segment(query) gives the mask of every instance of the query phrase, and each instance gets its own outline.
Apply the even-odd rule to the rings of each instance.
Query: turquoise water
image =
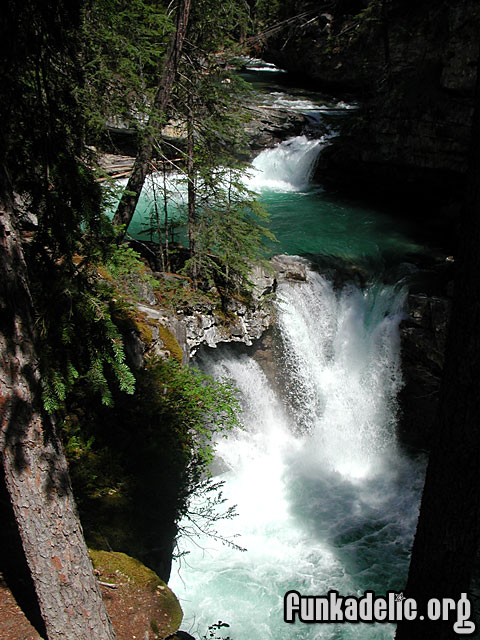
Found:
[[[433,251],[417,240],[418,230],[413,223],[399,218],[387,212],[365,206],[325,192],[319,187],[311,184],[302,188],[289,191],[277,191],[270,188],[262,188],[258,193],[258,198],[270,215],[269,225],[278,242],[267,242],[267,250],[269,254],[282,253],[298,255],[330,257],[366,268],[379,271],[399,262],[415,262],[418,257],[429,253],[433,255]],[[149,187],[144,190],[128,232],[136,239],[156,239],[146,231],[153,208],[153,197]],[[182,199],[183,186],[176,178],[172,180],[178,189],[175,201],[171,201],[169,207],[169,217],[180,224],[175,233],[175,240],[185,242],[185,228],[180,223],[185,217],[185,204]]]
[[[284,624],[283,595],[292,588],[309,595],[324,595],[332,588],[344,595],[361,595],[368,588],[383,596],[388,589],[403,591],[423,478],[424,460],[406,457],[396,439],[397,394],[402,385],[399,325],[404,316],[405,288],[382,282],[389,267],[406,262],[411,264],[432,251],[423,245],[417,226],[386,211],[352,202],[327,192],[310,181],[316,158],[328,139],[324,132],[319,140],[300,135],[258,155],[248,181],[270,213],[271,227],[279,242],[269,245],[270,252],[305,256],[315,265],[325,266],[321,274],[307,264],[307,282],[282,282],[277,289],[275,347],[271,349],[269,366],[231,347],[203,351],[197,363],[216,378],[229,377],[241,392],[243,427],[217,443],[217,462],[228,505],[237,504],[238,517],[214,523],[220,538],[182,536],[178,547],[189,554],[175,562],[170,583],[181,602],[185,614],[183,628],[200,638],[208,634],[207,626],[221,619],[231,626],[220,634],[236,640],[392,640],[395,630],[392,624]],[[285,95],[279,85],[267,99],[296,102],[298,109],[316,113],[325,97]],[[367,275],[358,281],[335,279],[344,265]],[[260,70],[264,94],[270,88],[264,77],[270,73],[279,84],[282,75]],[[201,512],[203,504],[199,496],[192,501],[192,511]],[[248,549],[244,553],[222,542],[222,538]],[[348,109],[332,100],[331,108]],[[190,520],[180,524],[191,531]]]
[[[320,191],[285,193],[264,192],[259,199],[271,214],[271,227],[277,238],[282,251],[289,254],[334,256],[353,263],[377,265],[415,258],[416,254],[424,253],[426,248],[414,240],[407,225],[403,225],[386,213],[341,200]]]
[[[439,253],[424,245],[428,233],[425,229],[426,223],[422,218],[412,219],[400,212],[366,205],[324,190],[321,185],[312,183],[311,178],[317,155],[335,133],[335,123],[354,107],[340,100],[286,84],[286,75],[270,67],[271,71],[253,69],[265,69],[265,63],[259,61],[245,64],[252,68],[242,74],[256,90],[257,103],[301,112],[318,125],[318,146],[314,144],[315,131],[310,124],[308,136],[299,136],[270,150],[262,151],[253,162],[253,176],[246,177],[247,185],[258,193],[258,198],[270,214],[270,227],[279,242],[267,244],[269,254],[284,253],[314,257],[331,258],[378,272],[400,262],[415,262],[418,257],[427,254],[434,256]],[[161,174],[148,179],[128,232],[135,238],[142,239],[156,238],[148,233],[149,219],[154,210],[151,180],[155,180],[160,217],[163,220],[162,198],[163,180]],[[182,223],[186,217],[186,180],[176,173],[168,176],[169,204],[169,217],[179,225],[175,232],[175,241],[186,243],[185,229]]]

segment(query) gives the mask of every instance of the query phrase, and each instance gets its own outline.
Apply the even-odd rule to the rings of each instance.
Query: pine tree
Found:
[[[101,192],[89,167],[92,159],[85,145],[86,135],[85,118],[79,99],[79,89],[84,86],[81,59],[82,3],[76,1],[48,3],[8,1],[3,8],[0,30],[2,77],[0,108],[2,131],[0,139],[0,295],[1,313],[0,336],[0,390],[2,401],[0,440],[3,474],[49,639],[113,640],[114,636],[89,559],[70,484],[67,466],[53,411],[79,377],[89,379],[108,402],[105,369],[111,369],[124,388],[132,384],[131,375],[125,365],[121,341],[108,315],[108,305],[91,286],[92,269],[111,237],[111,227],[101,212]],[[85,341],[82,331],[92,332]]]
[[[153,117],[149,118],[147,132],[142,139],[130,177],[114,216],[113,225],[124,227],[118,238],[122,238],[132,218],[142,190],[152,157],[156,139],[162,127],[166,122],[167,109],[180,60],[190,14],[191,0],[179,0],[177,9],[176,28],[171,37],[162,66],[162,72],[159,78],[158,87],[153,102]]]
[[[264,224],[268,216],[245,185],[246,157],[245,124],[248,118],[247,109],[250,93],[246,83],[228,69],[231,55],[225,47],[225,42],[234,51],[234,37],[248,24],[248,13],[243,2],[229,2],[220,7],[204,1],[201,5],[202,13],[198,15],[194,12],[176,94],[176,117],[184,122],[187,138],[186,160],[187,200],[187,221],[190,258],[185,267],[196,287],[199,281],[205,287],[220,285],[223,295],[227,295],[247,284],[252,264],[262,256],[264,238],[271,236]],[[207,27],[214,13],[217,17],[215,21],[219,28],[213,33]],[[219,38],[223,38],[224,47],[220,56],[218,52],[221,43]]]

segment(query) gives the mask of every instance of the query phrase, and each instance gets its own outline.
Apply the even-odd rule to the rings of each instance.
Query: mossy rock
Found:
[[[160,579],[156,573],[144,565],[138,560],[120,552],[111,552],[89,549],[89,555],[94,568],[100,572],[102,579],[112,583],[118,583],[120,589],[127,583],[127,589],[131,587],[137,591],[149,592],[154,599],[154,611],[151,609],[150,628],[154,631],[156,638],[165,638],[177,632],[183,619],[183,612],[175,595],[167,585]]]
[[[141,340],[146,346],[150,346],[153,341],[153,334],[152,329],[147,322],[139,318],[135,318],[134,322],[137,329],[140,335]]]
[[[89,549],[89,554],[93,564],[94,568],[105,572],[121,574],[127,578],[137,586],[142,587],[146,587],[153,591],[159,586],[163,586],[164,584],[155,572],[144,565],[138,560],[120,552],[110,552]]]
[[[183,352],[177,340],[170,330],[164,326],[159,324],[158,327],[159,332],[159,336],[166,349],[170,352],[171,356],[180,364],[182,364],[183,358]]]

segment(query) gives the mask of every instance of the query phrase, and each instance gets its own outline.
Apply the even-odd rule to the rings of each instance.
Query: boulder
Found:
[[[301,134],[303,130],[308,124],[308,120],[306,116],[300,113],[294,112],[279,108],[264,105],[262,106],[249,106],[249,112],[252,116],[245,128],[249,141],[249,147],[252,152],[257,152],[260,150],[274,146],[280,142],[290,137]]]

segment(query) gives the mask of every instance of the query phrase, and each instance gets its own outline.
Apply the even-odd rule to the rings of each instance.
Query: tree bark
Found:
[[[449,597],[458,599],[461,593],[468,593],[473,566],[480,535],[480,272],[480,59],[479,62],[469,172],[462,224],[454,300],[450,325],[437,426],[437,436],[430,456],[405,595],[416,598],[424,614],[427,599]],[[453,632],[453,622],[429,622],[425,621],[399,623],[397,630],[396,640],[441,640],[459,637]]]
[[[35,336],[26,265],[12,207],[0,205],[0,448],[6,485],[14,511],[25,555],[34,583],[40,608],[49,640],[114,640],[115,636],[105,609],[88,554],[72,493],[65,456],[52,419],[42,410],[41,387],[35,350]]]
[[[188,203],[188,219],[187,223],[188,229],[189,249],[189,253],[192,264],[192,278],[195,289],[197,284],[197,272],[196,239],[196,199],[195,176],[194,151],[194,123],[193,104],[192,97],[189,95],[188,104],[187,129],[187,151],[186,166],[188,185],[187,189]]]
[[[113,218],[113,225],[125,227],[119,237],[119,241],[123,238],[134,214],[145,180],[150,162],[152,157],[155,139],[152,130],[158,129],[160,123],[155,118],[149,122],[148,131],[141,144],[128,182]],[[179,5],[177,11],[176,27],[168,46],[164,61],[160,80],[153,104],[155,113],[165,115],[172,88],[175,80],[186,33],[191,4],[191,0],[179,0]]]

